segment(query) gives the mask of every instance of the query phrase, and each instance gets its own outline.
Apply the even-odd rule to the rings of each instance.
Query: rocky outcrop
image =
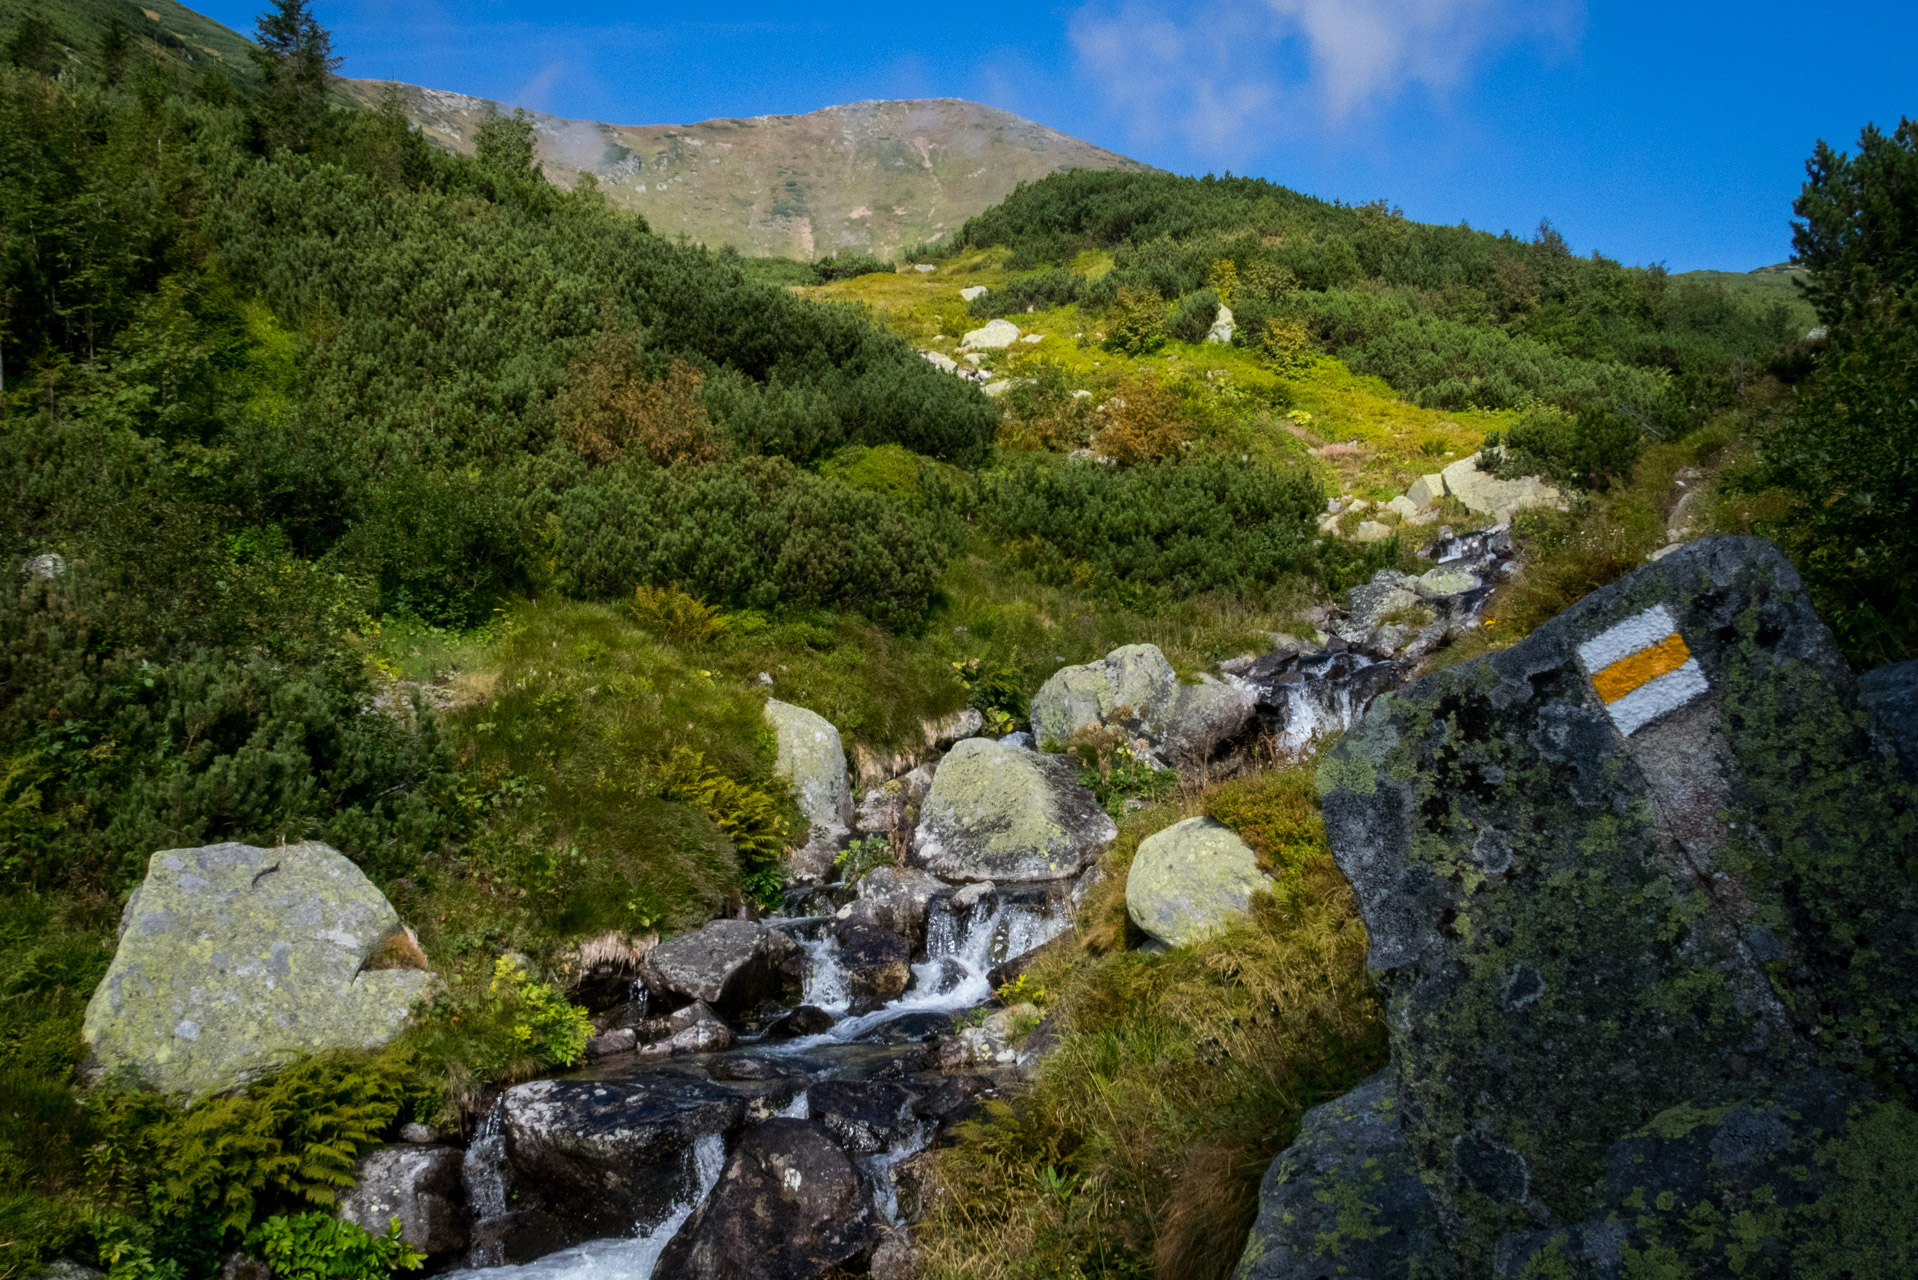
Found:
[[[1476,515],[1489,516],[1498,522],[1507,522],[1516,511],[1537,507],[1563,508],[1565,500],[1561,492],[1537,476],[1505,481],[1478,468],[1480,455],[1475,454],[1448,465],[1440,473],[1447,495],[1456,499]]]
[[[356,1184],[341,1194],[335,1215],[376,1235],[384,1235],[395,1217],[400,1221],[400,1239],[428,1256],[445,1256],[463,1251],[468,1245],[468,1218],[462,1182],[463,1151],[444,1145],[383,1146],[360,1160],[355,1172]]]
[[[1736,1256],[1808,1260],[1830,1222],[1852,1222],[1850,1249],[1905,1248],[1883,1225],[1918,1212],[1918,1181],[1845,1182],[1846,1134],[1877,1133],[1894,1163],[1918,1149],[1889,1135],[1918,1131],[1918,1116],[1875,1084],[1918,1086],[1918,885],[1918,792],[1867,728],[1847,666],[1788,563],[1766,542],[1716,537],[1692,543],[1583,600],[1515,646],[1436,674],[1378,704],[1320,765],[1319,784],[1332,852],[1354,888],[1370,938],[1370,964],[1384,991],[1406,1143],[1464,1275],[1555,1249],[1565,1268],[1525,1274],[1614,1275],[1619,1242],[1649,1222],[1698,1259],[1692,1274],[1729,1274]],[[1679,1222],[1727,1221],[1725,1205],[1785,1201],[1789,1213],[1753,1212],[1736,1234],[1703,1232],[1681,1242]],[[1788,1189],[1766,1162],[1822,1150],[1817,1177]]]
[[[1228,828],[1210,818],[1194,817],[1176,823],[1141,842],[1125,881],[1128,916],[1149,937],[1166,946],[1184,946],[1203,939],[1222,927],[1232,915],[1246,912],[1253,893],[1270,887],[1272,882],[1259,868],[1253,851]]]
[[[431,981],[424,958],[387,900],[351,861],[325,844],[307,843],[272,848],[227,844],[157,852],[125,908],[116,956],[87,1007],[83,1032],[97,1072],[129,1072],[151,1087],[182,1096],[223,1089],[310,1052],[381,1047],[400,1031]]]
[[[646,957],[640,974],[650,993],[672,1002],[702,1001],[734,1017],[756,1008],[761,1001],[778,998],[782,984],[777,954],[793,945],[786,936],[753,921],[725,919],[710,922],[698,930],[658,945]]]
[[[923,804],[913,843],[913,862],[948,881],[1024,882],[1068,879],[1079,874],[1116,835],[1116,827],[1089,790],[1079,785],[1075,761],[977,737],[958,743],[941,764]]]
[[[1195,685],[1183,685],[1157,645],[1143,644],[1119,647],[1097,662],[1063,668],[1048,679],[1031,701],[1030,713],[1035,736],[1042,747],[1064,747],[1081,730],[1096,727],[1117,728],[1144,740],[1153,754],[1185,767],[1199,764],[1246,726],[1253,716],[1254,695],[1236,682],[1205,678]]]
[[[746,1134],[728,1159],[716,1188],[663,1252],[655,1274],[694,1280],[809,1280],[836,1272],[868,1254],[875,1237],[873,1213],[863,1178],[843,1149],[817,1124],[797,1119],[774,1119]]]
[[[1222,304],[1218,309],[1203,342],[1228,345],[1232,343],[1236,327],[1234,315],[1230,308]]]
[[[776,772],[789,782],[798,805],[810,823],[806,843],[788,854],[791,878],[802,883],[818,883],[831,877],[834,858],[849,833],[854,814],[844,749],[837,729],[829,721],[804,708],[769,698],[762,714],[775,733],[777,748]]]
[[[1296,1142],[1270,1166],[1260,1187],[1259,1210],[1233,1280],[1316,1280],[1337,1274],[1376,1280],[1443,1280],[1453,1273],[1431,1202],[1399,1125],[1401,1106],[1390,1070],[1376,1074],[1347,1095],[1305,1113]]]

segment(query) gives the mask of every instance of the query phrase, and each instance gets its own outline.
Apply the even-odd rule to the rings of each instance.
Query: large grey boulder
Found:
[[[1381,700],[1321,763],[1318,779],[1331,849],[1353,886],[1370,940],[1369,964],[1382,987],[1408,1142],[1452,1247],[1469,1273],[1485,1274],[1504,1237],[1588,1222],[1606,1209],[1601,1187],[1615,1143],[1677,1108],[1706,1108],[1812,1066],[1918,1087],[1918,884],[1918,792],[1870,732],[1846,663],[1783,556],[1755,538],[1698,540],[1583,600],[1515,646],[1451,668]],[[1911,1214],[1909,1185],[1871,1202],[1880,1222]],[[1885,1125],[1918,1125],[1901,1102]]]
[[[1430,1199],[1400,1128],[1401,1107],[1390,1069],[1377,1073],[1347,1095],[1306,1112],[1296,1142],[1271,1164],[1261,1184],[1258,1213],[1233,1280],[1315,1280],[1334,1275],[1380,1280],[1442,1280],[1453,1272]]]
[[[1168,946],[1185,946],[1205,938],[1248,909],[1252,893],[1269,888],[1272,882],[1259,868],[1253,851],[1228,828],[1208,817],[1194,817],[1177,822],[1142,841],[1135,855],[1126,880],[1126,908],[1133,922],[1150,937]]]
[[[401,1224],[400,1237],[406,1244],[432,1257],[462,1252],[468,1245],[469,1224],[462,1181],[463,1150],[445,1145],[382,1146],[360,1160],[355,1172],[356,1185],[340,1194],[335,1215],[376,1235],[384,1235],[395,1217]]]
[[[716,1187],[664,1251],[654,1274],[692,1280],[813,1280],[839,1271],[866,1257],[875,1239],[873,1209],[864,1179],[845,1151],[816,1123],[794,1119],[773,1119],[750,1131],[732,1152]]]
[[[1254,714],[1255,694],[1236,682],[1204,678],[1198,685],[1183,685],[1157,645],[1143,644],[1120,647],[1096,662],[1064,667],[1048,679],[1031,701],[1030,713],[1035,737],[1042,746],[1065,747],[1079,730],[1094,727],[1118,728],[1144,739],[1157,754],[1182,765],[1196,765],[1247,725]]]
[[[933,897],[949,888],[944,882],[927,872],[917,868],[879,867],[858,881],[856,900],[839,911],[839,918],[877,925],[902,936],[912,951],[919,952],[925,945],[930,904]]]
[[[433,979],[393,907],[350,860],[322,843],[263,848],[231,843],[157,852],[124,911],[117,953],[86,1011],[83,1032],[98,1074],[129,1072],[146,1085],[183,1097],[224,1089],[306,1054],[332,1049],[373,1049],[385,1044],[400,1031]]]
[[[1440,473],[1448,495],[1457,499],[1471,512],[1505,522],[1516,512],[1536,507],[1561,508],[1565,505],[1564,494],[1537,476],[1506,481],[1481,470],[1478,465],[1480,455],[1475,454],[1446,466]]]
[[[809,825],[806,843],[788,853],[791,878],[800,883],[818,883],[831,878],[834,858],[849,833],[854,815],[845,754],[838,730],[824,718],[807,709],[769,698],[762,714],[774,732],[777,746],[776,773],[789,782],[796,800]]]
[[[911,948],[903,937],[889,929],[863,922],[848,920],[837,923],[833,930],[834,949],[851,1001],[850,1011],[854,1016],[873,1011],[903,994],[910,980]]]
[[[1871,717],[1874,731],[1901,760],[1908,775],[1918,779],[1918,660],[1876,668],[1859,679],[1859,700]]]
[[[701,1001],[726,1013],[739,1014],[752,1010],[763,1000],[777,998],[782,988],[776,949],[792,945],[789,939],[757,922],[722,918],[655,947],[643,961],[641,976],[648,990],[657,996],[684,1001]]]
[[[980,328],[965,332],[961,346],[968,349],[996,349],[1008,347],[1020,337],[1020,329],[1008,320],[1001,318],[992,320]]]
[[[945,880],[1019,882],[1070,879],[1091,863],[1116,835],[1116,827],[1089,790],[1078,784],[1075,761],[977,737],[959,742],[942,762],[921,809],[912,852],[913,862]]]

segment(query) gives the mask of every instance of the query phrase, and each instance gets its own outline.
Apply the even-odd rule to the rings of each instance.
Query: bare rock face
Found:
[[[1918,1116],[1890,1091],[1918,1088],[1918,793],[1858,702],[1853,676],[1782,555],[1755,538],[1698,540],[1583,600],[1514,647],[1453,667],[1379,702],[1322,762],[1318,778],[1331,849],[1353,886],[1370,936],[1370,965],[1385,993],[1405,1140],[1462,1274],[1488,1275],[1500,1259],[1558,1248],[1566,1269],[1525,1274],[1610,1275],[1606,1243],[1651,1229],[1697,1274],[1731,1274],[1733,1249],[1754,1249],[1784,1265],[1823,1256],[1829,1223],[1844,1217],[1882,1249],[1906,1248],[1888,1225],[1918,1212],[1918,1176],[1864,1183],[1843,1172],[1874,1126],[1892,1163],[1914,1159],[1892,1132],[1918,1132]],[[1754,1182],[1719,1186],[1728,1153],[1646,1147],[1633,1133],[1668,1142],[1746,1108],[1756,1152],[1828,1150],[1830,1181],[1807,1201],[1753,1160]],[[1684,1214],[1721,1214],[1740,1199],[1797,1206],[1750,1224],[1752,1238],[1681,1232]],[[1619,1166],[1621,1151],[1647,1152],[1653,1167]],[[1846,1099],[1835,1113],[1814,1101],[1835,1089]]]
[[[147,1085],[186,1097],[230,1087],[309,1052],[380,1047],[397,1035],[432,981],[424,958],[387,900],[349,859],[322,843],[304,843],[269,849],[231,843],[154,853],[145,879],[127,902],[116,955],[87,1009],[83,1032],[99,1072],[130,1071]]]
[[[663,1252],[655,1274],[694,1280],[815,1280],[866,1258],[875,1240],[873,1213],[865,1182],[847,1154],[817,1123],[775,1118],[753,1129],[742,1138],[728,1159],[716,1188]]]
[[[340,1196],[335,1215],[376,1235],[384,1235],[392,1219],[400,1219],[402,1241],[431,1257],[455,1254],[467,1248],[469,1224],[462,1181],[463,1152],[458,1148],[440,1145],[407,1145],[382,1147],[362,1159],[356,1171],[357,1184]]]

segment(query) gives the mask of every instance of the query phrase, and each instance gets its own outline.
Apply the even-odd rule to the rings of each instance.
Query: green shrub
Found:
[[[1158,293],[1143,289],[1120,289],[1105,314],[1104,344],[1109,350],[1135,356],[1149,354],[1162,346],[1166,338],[1166,308]]]
[[[1506,432],[1489,434],[1484,442],[1486,468],[1505,478],[1536,475],[1546,477],[1563,486],[1588,490],[1604,489],[1628,480],[1647,443],[1645,432],[1634,423],[1605,408],[1595,407],[1575,416],[1549,406],[1524,412],[1519,423]]]
[[[494,964],[491,979],[476,999],[464,1007],[473,1054],[467,1061],[486,1081],[509,1082],[528,1078],[542,1070],[577,1065],[593,1030],[587,1011],[569,1003],[555,987],[533,975],[517,957],[500,956]]]
[[[883,836],[876,835],[854,840],[834,857],[834,866],[841,870],[843,881],[847,884],[855,883],[871,871],[883,866],[893,866],[898,859],[890,841]]]
[[[1024,558],[1044,573],[1060,573],[1100,588],[1147,588],[1180,597],[1219,590],[1255,599],[1291,576],[1314,572],[1319,562],[1313,539],[1315,520],[1325,501],[1317,482],[1302,469],[1282,475],[1231,460],[1208,457],[1121,467],[1037,459],[1008,466],[981,476],[980,519],[1001,536],[1025,546]]]
[[[777,905],[785,885],[780,858],[789,841],[789,824],[785,812],[785,797],[766,787],[754,786],[729,779],[707,763],[702,754],[680,747],[660,766],[658,787],[661,798],[692,804],[708,815],[732,844],[740,862],[741,888],[765,910]]]
[[[972,300],[968,305],[968,314],[975,318],[985,320],[1023,313],[1030,309],[1049,310],[1079,301],[1086,291],[1086,278],[1070,271],[1056,269],[1019,277]]]
[[[355,1224],[316,1211],[290,1216],[276,1215],[259,1223],[246,1235],[246,1248],[268,1267],[277,1280],[373,1280],[396,1271],[420,1269],[426,1257],[400,1240],[400,1220],[395,1216],[385,1234],[377,1237]]]
[[[1170,316],[1165,322],[1165,330],[1168,336],[1179,341],[1193,344],[1202,343],[1215,320],[1220,304],[1220,296],[1215,289],[1208,287],[1186,294],[1179,298]]]
[[[877,256],[849,251],[844,251],[815,260],[812,264],[813,283],[824,284],[874,273],[889,273],[893,270],[892,265]]]

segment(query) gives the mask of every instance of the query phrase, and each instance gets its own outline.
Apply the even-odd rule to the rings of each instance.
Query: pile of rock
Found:
[[[1356,541],[1384,541],[1394,536],[1394,525],[1429,525],[1441,519],[1438,503],[1450,497],[1469,512],[1506,525],[1518,511],[1543,507],[1563,510],[1567,502],[1562,492],[1538,477],[1505,480],[1479,468],[1481,455],[1475,454],[1415,480],[1405,493],[1375,505],[1366,499],[1333,500],[1319,522],[1320,533],[1336,536],[1345,533],[1348,513],[1372,513],[1380,518],[1359,520],[1350,530]]]
[[[1918,1266],[1908,1226],[1918,1208],[1918,998],[1917,790],[1906,770],[1911,722],[1886,713],[1918,679],[1895,671],[1866,681],[1876,694],[1862,706],[1851,673],[1783,556],[1757,539],[1696,541],[1582,601],[1517,645],[1428,678],[1378,705],[1320,766],[1319,782],[1332,852],[1353,885],[1370,938],[1370,966],[1385,992],[1393,1062],[1385,1075],[1307,1118],[1298,1143],[1273,1165],[1239,1274],[1245,1280],[1330,1274],[1608,1277],[1630,1275],[1652,1258],[1661,1274],[1831,1274],[1911,1274]]]

